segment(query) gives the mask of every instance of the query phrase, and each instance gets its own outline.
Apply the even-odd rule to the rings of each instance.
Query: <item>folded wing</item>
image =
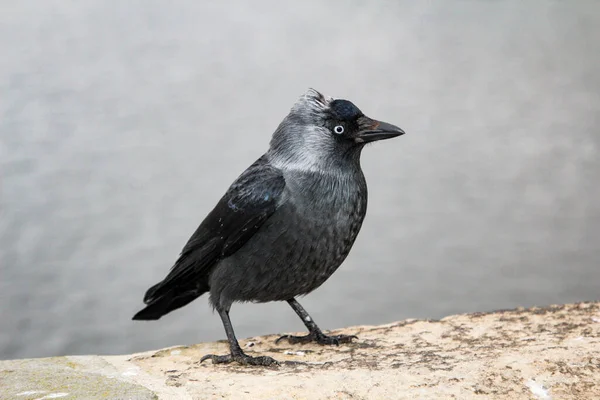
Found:
[[[252,165],[236,180],[194,233],[184,247],[178,259],[164,280],[150,288],[145,294],[144,302],[148,306],[136,314],[132,319],[157,319],[171,311],[187,304],[209,290],[210,273],[220,260],[233,254],[238,250],[252,237],[283,202],[283,193],[285,186],[285,181],[279,170],[269,165],[264,155]]]

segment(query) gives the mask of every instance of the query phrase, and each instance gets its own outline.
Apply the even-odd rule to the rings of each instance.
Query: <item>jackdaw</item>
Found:
[[[310,88],[295,104],[273,134],[268,151],[239,176],[193,234],[165,279],[148,289],[144,298],[145,307],[134,316],[133,320],[155,320],[209,292],[210,302],[220,315],[229,343],[230,355],[206,355],[201,360],[211,359],[213,363],[232,363],[267,366],[278,364],[273,358],[265,356],[253,357],[243,352],[235,336],[228,313],[233,302],[256,302],[287,301],[309,330],[306,336],[281,336],[292,344],[312,342],[327,345],[351,342],[355,336],[342,335],[326,336],[295,298],[310,293],[324,283],[336,270],[347,256],[361,227],[367,209],[367,187],[360,163],[360,154],[366,143],[400,136],[405,132],[396,126],[367,117],[350,101],[328,97]]]

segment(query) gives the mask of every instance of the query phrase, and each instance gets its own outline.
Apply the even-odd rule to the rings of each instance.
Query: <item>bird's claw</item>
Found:
[[[313,342],[317,343],[321,345],[334,345],[339,346],[339,344],[351,343],[353,339],[358,339],[358,337],[354,335],[336,335],[328,336],[320,332],[312,332],[308,334],[303,336],[284,335],[278,338],[275,342],[277,344],[282,340],[286,339],[290,344],[304,344],[308,343]]]
[[[260,366],[278,366],[279,362],[271,357],[265,356],[252,357],[244,353],[233,355],[232,354],[224,355],[216,355],[210,354],[206,355],[201,358],[200,363],[210,359],[212,360],[213,364],[228,364],[234,362],[236,362],[241,365]]]

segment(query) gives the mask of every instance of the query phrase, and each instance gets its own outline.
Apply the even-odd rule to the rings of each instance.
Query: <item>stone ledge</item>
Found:
[[[24,360],[0,361],[0,399],[215,399],[540,399],[600,399],[600,303],[575,304],[450,316],[438,321],[410,320],[379,326],[361,326],[339,330],[334,333],[357,334],[360,339],[354,343],[337,347],[275,345],[276,335],[251,338],[240,342],[247,352],[272,356],[283,363],[277,368],[244,367],[235,365],[212,365],[210,361],[197,364],[202,355],[209,353],[225,354],[228,350],[226,341],[171,348],[125,356],[87,356]]]

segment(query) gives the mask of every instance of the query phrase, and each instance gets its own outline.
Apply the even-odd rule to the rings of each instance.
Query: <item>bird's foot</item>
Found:
[[[267,356],[263,356],[253,357],[246,354],[242,352],[237,354],[217,355],[210,354],[204,356],[200,361],[200,363],[208,359],[212,360],[213,364],[228,364],[234,362],[236,362],[241,365],[260,366],[278,366],[279,362],[272,358]]]
[[[301,336],[285,335],[278,338],[275,342],[276,344],[285,339],[291,344],[303,344],[313,342],[315,342],[321,345],[337,345],[347,343],[351,343],[353,339],[358,339],[358,337],[354,335],[336,335],[328,336],[324,334],[320,331],[313,331],[307,335]]]

